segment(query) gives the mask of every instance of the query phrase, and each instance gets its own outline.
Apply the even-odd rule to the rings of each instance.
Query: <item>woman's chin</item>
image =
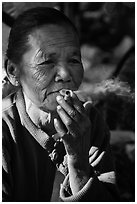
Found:
[[[48,112],[46,111],[51,112],[55,112],[58,104],[56,100],[57,95],[60,95],[59,92],[56,92],[56,93],[48,95],[48,96],[45,100],[43,105],[42,106],[43,111],[45,111]]]

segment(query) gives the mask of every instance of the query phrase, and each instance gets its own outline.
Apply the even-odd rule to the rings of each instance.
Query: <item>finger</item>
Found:
[[[98,154],[99,154],[99,149],[98,148],[94,148],[92,149],[92,147],[89,152],[89,163],[92,164],[96,158],[98,157]],[[92,152],[92,155],[91,152]],[[93,149],[95,149],[93,150]]]
[[[58,105],[57,108],[57,112],[62,121],[67,128],[69,132],[69,129],[72,124],[73,123],[74,123],[72,120],[60,105]]]
[[[60,121],[55,118],[54,121],[54,125],[56,130],[58,134],[62,140],[64,144],[65,149],[68,154],[71,154],[73,152],[70,144],[71,143],[69,134],[65,134],[67,133],[62,129],[61,124],[62,123],[58,122]]]
[[[54,121],[54,125],[57,132],[59,136],[59,138],[61,138],[64,144],[65,149],[67,153],[71,153],[72,149],[71,151],[71,147],[69,143],[70,143],[69,135],[65,133],[67,132],[63,130],[65,129],[63,129],[61,124],[59,120],[55,118]]]
[[[64,128],[60,121],[56,118],[54,118],[54,126],[60,138],[61,136],[61,138],[65,135],[66,131],[64,129]]]
[[[89,156],[92,157],[90,156],[94,155],[94,154],[98,149],[99,151],[99,148],[95,146],[92,146],[89,151]]]
[[[79,114],[79,120],[80,120],[88,124],[89,122],[89,113],[87,114],[86,110],[83,104],[79,99],[76,94],[73,93],[72,95],[73,99],[73,105]]]
[[[95,159],[97,159],[98,154],[99,150],[98,150],[90,157],[89,158],[89,163],[92,164],[93,163]]]
[[[71,118],[77,122],[79,121],[79,113],[73,108],[75,107],[70,106],[64,99],[62,96],[57,96],[56,100],[57,98],[57,101],[60,105],[66,112]]]
[[[93,167],[99,164],[99,163],[102,159],[105,153],[105,151],[103,151],[92,164],[91,163],[92,167]]]
[[[56,99],[57,101],[60,106],[64,108],[64,110],[69,111],[70,108],[71,110],[71,105],[67,103],[63,97],[59,95],[56,97]]]
[[[78,112],[83,115],[84,113],[85,115],[85,110],[83,104],[79,99],[75,93],[73,91],[72,94],[73,105]]]

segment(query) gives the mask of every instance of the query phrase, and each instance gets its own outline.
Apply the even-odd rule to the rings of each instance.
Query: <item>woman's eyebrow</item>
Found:
[[[43,59],[43,60],[47,58],[51,58],[57,56],[57,53],[53,51],[54,52],[48,52],[48,50],[43,52],[41,49],[39,49],[36,54],[35,57],[35,59],[39,60],[37,59]],[[75,49],[77,50],[70,50],[69,55],[70,56],[81,56],[81,53],[79,49]]]

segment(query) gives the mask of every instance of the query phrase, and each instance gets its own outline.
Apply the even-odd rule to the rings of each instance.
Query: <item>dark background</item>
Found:
[[[109,79],[117,78],[124,82],[128,82],[129,86],[131,87],[132,95],[134,95],[135,87],[135,52],[134,48],[135,42],[135,3],[131,2],[92,2],[48,2],[44,3],[44,2],[6,2],[2,4],[2,38],[3,42],[2,46],[3,60],[4,62],[4,55],[6,51],[7,41],[10,29],[16,18],[21,12],[30,8],[40,6],[53,7],[60,10],[68,16],[76,26],[78,30],[80,38],[81,46],[82,59],[85,71],[83,83],[80,88],[81,90],[86,89],[90,96],[90,91],[96,84]],[[120,96],[116,94],[112,93],[104,97],[98,97],[95,102],[95,106],[99,108],[111,131],[111,139],[110,141],[114,155],[116,167],[117,179],[117,183],[120,193],[121,201],[135,201],[135,102],[133,97]],[[11,92],[12,88],[7,85],[4,69],[3,70],[3,98]]]

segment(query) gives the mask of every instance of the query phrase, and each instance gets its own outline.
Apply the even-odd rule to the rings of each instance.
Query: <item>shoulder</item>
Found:
[[[13,94],[8,96],[2,100],[2,131],[3,139],[6,137],[4,136],[8,137],[5,135],[8,135],[12,133],[15,127],[15,121],[17,114],[16,103],[15,98],[15,94]]]
[[[14,98],[15,100],[15,94],[10,94],[12,95],[9,95],[6,97],[2,99],[2,112],[3,112],[9,109],[14,105],[15,101]]]
[[[2,118],[3,118],[7,115],[8,117],[8,115],[13,117],[14,114],[13,114],[16,101],[15,100],[15,94],[12,94],[6,97],[2,100]]]

